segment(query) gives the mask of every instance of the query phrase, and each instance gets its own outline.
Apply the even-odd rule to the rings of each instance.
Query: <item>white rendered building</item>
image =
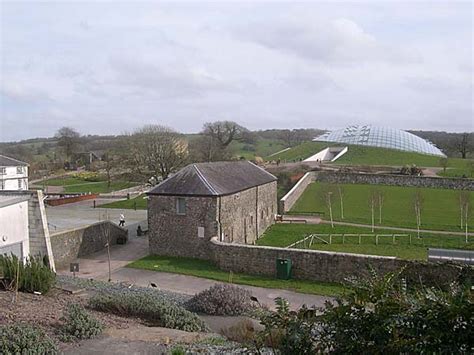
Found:
[[[25,195],[0,195],[0,221],[1,225],[0,232],[0,254],[8,254],[12,253],[20,258],[23,258],[29,255],[30,251],[29,252],[28,206],[29,196]]]
[[[0,155],[0,190],[8,190],[12,191],[17,190],[28,190],[28,164],[24,162],[8,157]]]

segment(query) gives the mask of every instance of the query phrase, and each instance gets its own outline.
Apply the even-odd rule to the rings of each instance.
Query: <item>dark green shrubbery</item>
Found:
[[[16,282],[18,277],[18,290],[20,291],[32,293],[36,291],[43,294],[48,292],[54,284],[56,276],[50,267],[47,258],[43,258],[38,256],[31,256],[26,259],[25,263],[21,262],[16,255],[7,256],[5,255],[0,255],[0,274],[2,274],[4,279],[3,284],[7,287],[16,288]]]
[[[140,292],[129,290],[122,290],[124,291],[101,292],[92,297],[89,304],[92,308],[100,311],[113,313],[124,316],[130,316],[142,318],[152,324],[168,328],[178,329],[186,331],[207,331],[206,325],[197,315],[174,303],[173,303],[157,294],[150,292]]]
[[[240,315],[250,311],[253,309],[250,292],[243,288],[229,284],[217,284],[197,294],[187,302],[187,306],[191,311],[212,315],[232,315],[230,316]]]
[[[57,354],[57,348],[54,342],[44,332],[41,328],[40,328],[25,324],[14,324],[8,325],[0,326],[0,354],[10,355],[11,354]]]
[[[393,353],[474,353],[474,303],[468,286],[462,287],[454,285],[447,291],[423,287],[408,289],[399,272],[388,274],[382,277],[375,275],[368,279],[355,281],[351,284],[349,293],[337,300],[335,304],[327,303],[321,314],[315,309],[302,308],[298,311],[290,311],[287,302],[281,299],[277,301],[277,311],[262,317],[261,322],[266,327],[261,336],[274,348],[285,354],[307,354],[320,352],[369,354],[386,352]]]
[[[68,307],[63,318],[64,323],[61,329],[62,338],[67,341],[74,339],[72,338],[81,339],[89,339],[97,336],[102,333],[103,328],[102,324],[85,310],[84,307],[79,304],[70,304]]]

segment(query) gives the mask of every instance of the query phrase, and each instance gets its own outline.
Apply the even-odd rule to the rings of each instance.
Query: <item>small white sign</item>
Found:
[[[200,238],[204,238],[204,227],[198,227],[198,237]]]

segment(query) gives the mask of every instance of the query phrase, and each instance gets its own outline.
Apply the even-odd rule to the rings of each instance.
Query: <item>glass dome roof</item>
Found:
[[[446,156],[434,144],[415,135],[402,130],[384,127],[380,127],[368,125],[352,125],[342,129],[333,131],[314,138],[313,141],[333,142],[386,148],[419,153],[424,154],[440,156]]]

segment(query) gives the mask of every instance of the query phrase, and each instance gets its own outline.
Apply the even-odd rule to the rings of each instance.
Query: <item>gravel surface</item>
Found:
[[[103,281],[91,280],[80,278],[74,278],[70,276],[58,275],[57,278],[57,282],[59,286],[71,286],[85,289],[90,292],[105,291],[120,291],[127,290],[131,292],[142,293],[148,294],[163,298],[176,304],[183,306],[192,296],[184,294],[150,288],[136,286],[125,283],[107,282]]]

